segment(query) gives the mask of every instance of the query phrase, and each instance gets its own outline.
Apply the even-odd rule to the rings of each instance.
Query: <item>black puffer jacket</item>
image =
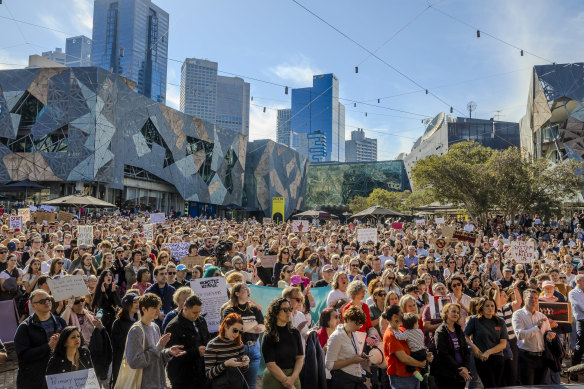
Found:
[[[46,376],[47,375],[59,374],[74,371],[73,364],[64,356],[52,354],[49,360],[46,372]],[[84,347],[79,347],[79,370],[83,370],[88,369],[93,367],[92,361],[89,350]]]

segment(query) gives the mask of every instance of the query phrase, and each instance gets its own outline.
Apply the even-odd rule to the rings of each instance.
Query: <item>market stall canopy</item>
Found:
[[[371,217],[375,218],[386,217],[402,217],[407,216],[399,212],[392,209],[377,205],[368,208],[350,217],[353,218],[360,218]]]
[[[46,205],[59,206],[91,207],[98,208],[116,208],[115,205],[107,202],[88,195],[76,194],[47,201],[42,204]]]
[[[316,219],[335,218],[333,219],[339,218],[335,215],[331,214],[328,212],[326,212],[318,210],[309,210],[293,215],[292,218],[309,218]]]

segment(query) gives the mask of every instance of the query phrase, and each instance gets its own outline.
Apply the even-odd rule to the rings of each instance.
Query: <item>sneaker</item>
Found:
[[[424,378],[419,371],[415,371],[417,372],[414,372],[413,376],[416,377],[421,383],[424,379]]]

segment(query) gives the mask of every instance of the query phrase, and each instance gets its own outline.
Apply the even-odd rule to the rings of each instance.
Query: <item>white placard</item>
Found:
[[[424,226],[426,224],[425,219],[416,219],[416,225],[419,226]]]
[[[18,209],[18,215],[21,216],[22,216],[22,223],[25,224],[29,221],[30,221],[31,215],[30,209],[25,208],[22,208]]]
[[[513,241],[511,244],[512,253],[517,263],[530,263],[536,258],[535,253],[535,242],[517,241]]]
[[[92,246],[93,244],[93,226],[91,225],[82,225],[78,226],[78,231],[77,242],[78,246],[83,245]]]
[[[38,209],[36,206],[32,205],[29,207],[29,210],[32,212],[36,212]]]
[[[194,292],[203,302],[201,314],[204,315],[210,333],[218,332],[221,322],[221,307],[228,299],[225,277],[213,277],[211,278],[203,278],[194,280],[190,282],[191,288]]]
[[[438,224],[443,224],[445,223],[445,219],[443,217],[441,218],[435,218],[435,223]]]
[[[306,232],[310,229],[310,224],[308,220],[293,220],[292,223],[292,231],[295,233],[302,232]]]
[[[171,251],[172,257],[176,260],[174,261],[178,261],[183,257],[188,256],[188,249],[190,245],[190,243],[186,242],[182,242],[180,243],[165,243],[164,246],[169,248]]]
[[[445,305],[452,302],[452,300],[450,296],[433,296],[433,302],[431,298],[429,306],[431,318],[434,319],[440,319],[442,310]]]
[[[158,224],[163,224],[165,221],[165,214],[163,213],[152,213],[150,216],[150,223],[155,224],[160,223]]]
[[[152,241],[154,238],[154,225],[152,224],[144,224],[144,236],[148,241]]]
[[[94,368],[82,370],[45,376],[48,388],[49,389],[100,389],[101,387],[95,373]]]
[[[10,228],[14,230],[18,229],[21,230],[22,230],[22,216],[10,216]]]
[[[69,276],[61,277],[57,279],[47,279],[47,281],[51,291],[51,295],[54,297],[55,301],[61,301],[72,297],[77,297],[89,295],[89,292],[82,275],[77,275],[73,276]]]
[[[375,228],[361,228],[357,229],[357,239],[359,243],[365,243],[371,241],[374,243],[377,243],[377,229]]]

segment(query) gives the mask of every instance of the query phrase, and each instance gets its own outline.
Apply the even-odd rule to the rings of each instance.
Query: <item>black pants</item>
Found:
[[[504,386],[515,386],[520,385],[518,374],[519,352],[517,345],[517,339],[516,338],[508,340],[514,358],[505,360],[504,372],[503,382]]]
[[[422,349],[417,351],[411,352],[410,357],[418,361],[426,361],[427,357],[427,354],[426,349]],[[412,373],[418,370],[418,368],[413,366],[406,365],[406,371]],[[419,368],[421,374],[425,374],[425,368]]]
[[[501,355],[492,355],[484,362],[479,359],[475,358],[475,362],[478,374],[485,388],[498,387],[502,386],[502,381],[504,369],[504,357]]]
[[[467,382],[459,380],[460,376],[457,371],[456,376],[434,375],[436,384],[439,389],[464,389]]]
[[[520,377],[521,385],[544,385],[548,369],[545,363],[544,357],[531,355],[525,351],[520,349],[519,352],[519,364],[518,368]]]
[[[584,321],[580,320],[576,322],[576,334],[574,334],[577,338],[576,345],[572,357],[572,366],[580,364],[584,353]]]

